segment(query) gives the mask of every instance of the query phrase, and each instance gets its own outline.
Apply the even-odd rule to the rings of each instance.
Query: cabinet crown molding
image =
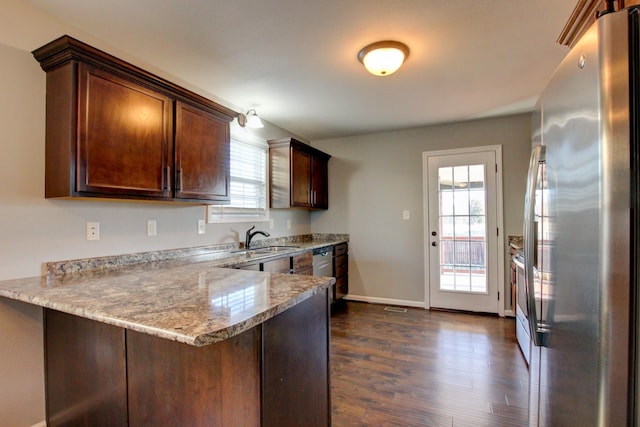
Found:
[[[321,151],[314,147],[308,144],[302,142],[292,137],[285,138],[268,140],[267,142],[270,147],[289,146],[295,146],[306,151],[324,159],[328,161],[331,157],[331,155]]]
[[[117,74],[124,73],[130,77],[135,77],[139,83],[164,93],[179,100],[189,103],[197,102],[200,107],[205,107],[230,121],[237,117],[239,113],[233,110],[175,84],[165,79],[76,39],[68,35],[64,35],[31,52],[35,59],[39,62],[42,69],[47,72],[73,61],[94,65]]]
[[[231,110],[142,69],[68,36],[63,36],[32,52],[47,75],[45,166],[45,198],[100,198],[166,202],[227,204],[230,200],[230,122],[237,113]]]

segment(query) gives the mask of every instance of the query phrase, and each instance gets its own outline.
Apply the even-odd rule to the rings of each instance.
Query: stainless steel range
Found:
[[[531,341],[529,333],[529,327],[527,313],[527,300],[525,288],[524,267],[524,258],[521,252],[512,257],[512,259],[517,268],[516,287],[516,337],[520,348],[526,361],[527,365],[530,363],[531,347]]]

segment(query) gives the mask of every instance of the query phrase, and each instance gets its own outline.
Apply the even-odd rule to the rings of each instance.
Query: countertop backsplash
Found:
[[[220,244],[183,248],[125,254],[101,257],[47,262],[46,267],[47,275],[62,275],[97,270],[119,268],[144,263],[177,260],[186,258],[206,256],[207,260],[211,260],[228,258],[230,251],[240,250],[244,248],[244,243],[226,243]],[[325,242],[332,243],[338,241],[349,241],[349,234],[331,234],[316,233],[292,236],[267,238],[254,241],[252,247],[301,244],[321,244]]]

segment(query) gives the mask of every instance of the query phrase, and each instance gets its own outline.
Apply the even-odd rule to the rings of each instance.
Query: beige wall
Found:
[[[424,305],[425,297],[423,235],[423,189],[422,152],[476,146],[503,145],[503,173],[505,248],[507,235],[521,235],[524,189],[530,151],[530,114],[512,116],[345,138],[317,141],[313,141],[312,145],[332,155],[329,165],[329,211],[311,214],[311,227],[314,232],[344,232],[350,234],[350,294],[359,298]],[[410,210],[411,217],[409,221],[402,220],[402,210]],[[508,286],[508,277],[505,271],[505,285]]]
[[[42,275],[44,262],[51,261],[203,245],[243,240],[245,231],[253,224],[208,224],[204,235],[197,234],[197,220],[205,217],[205,207],[124,202],[100,202],[44,199],[45,75],[29,51],[65,33],[86,39],[71,29],[63,27],[19,2],[8,0],[2,7],[3,15],[12,17],[0,30],[0,92],[2,99],[0,106],[0,214],[0,280]],[[42,355],[42,318],[40,309],[0,298],[0,421],[3,427],[22,427],[34,425],[44,419],[44,385]],[[276,227],[268,232],[274,236],[310,233],[309,213],[301,210],[271,211]],[[85,221],[100,221],[101,240],[89,242],[85,240]],[[266,139],[289,136],[289,132],[268,124],[258,135]],[[157,221],[158,236],[146,237],[146,222],[149,218]],[[268,223],[261,223],[258,228],[268,230]],[[291,229],[286,228],[286,221],[291,219]]]

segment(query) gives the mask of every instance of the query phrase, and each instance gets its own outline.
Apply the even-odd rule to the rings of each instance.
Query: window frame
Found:
[[[229,223],[252,222],[267,222],[270,220],[269,197],[269,164],[268,145],[265,139],[247,133],[243,130],[234,130],[232,126],[230,134],[230,149],[234,141],[244,144],[253,146],[263,150],[265,155],[264,186],[264,210],[255,212],[254,208],[233,207],[229,205],[207,205],[206,216],[208,223]],[[230,182],[233,183],[233,176],[230,169]]]

